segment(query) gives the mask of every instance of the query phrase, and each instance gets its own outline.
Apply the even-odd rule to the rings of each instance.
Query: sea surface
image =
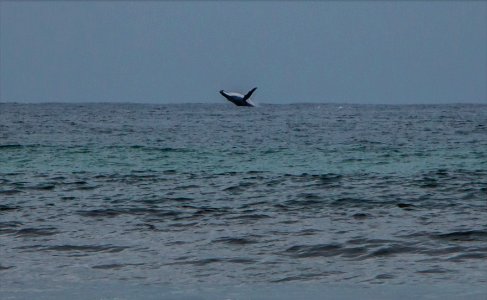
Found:
[[[0,105],[0,299],[49,298],[47,291],[87,289],[91,286],[129,286],[167,287],[161,298],[220,299],[222,289],[215,288],[215,292],[184,294],[190,287],[238,287],[232,299],[269,298],[251,288],[254,296],[244,291],[248,287],[275,288],[306,285],[310,287],[334,287],[346,298],[343,286],[371,288],[411,286],[468,287],[461,298],[487,299],[487,105],[369,105],[327,104],[265,105],[254,108],[238,107],[227,104],[184,104],[162,105],[136,104],[4,104]],[[441,294],[441,287],[430,295]]]

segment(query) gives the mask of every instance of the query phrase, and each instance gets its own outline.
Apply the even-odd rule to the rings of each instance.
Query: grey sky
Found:
[[[259,87],[255,94],[255,101],[262,103],[315,102],[362,103],[416,103],[487,102],[487,3],[480,1],[428,1],[264,2],[121,2],[82,1],[26,2],[0,1],[0,102],[35,102],[57,101],[64,102],[148,102],[155,103],[200,102],[225,102],[217,92],[221,89],[245,92],[255,86]]]

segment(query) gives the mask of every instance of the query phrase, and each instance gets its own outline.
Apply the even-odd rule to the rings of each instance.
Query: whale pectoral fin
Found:
[[[253,93],[257,88],[256,86],[255,88],[254,88],[251,90],[244,96],[243,100],[246,100],[250,98]]]

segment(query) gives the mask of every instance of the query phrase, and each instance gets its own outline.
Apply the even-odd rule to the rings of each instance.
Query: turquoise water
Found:
[[[284,284],[326,284],[356,286],[433,284],[443,286],[456,284],[472,286],[475,295],[480,295],[487,280],[487,105],[413,105],[405,106],[309,104],[295,105],[264,105],[255,109],[213,104],[158,105],[108,104],[0,104],[0,261],[1,293],[15,297],[34,282],[46,282],[53,289],[64,284],[83,288],[97,282],[161,285],[181,290],[187,285],[224,286],[264,284],[269,288]]]
[[[220,172],[231,171],[262,171],[280,173],[372,172],[413,174],[420,170],[444,168],[474,169],[485,165],[485,106],[365,106],[301,105],[265,106],[254,110],[245,108],[240,111],[220,105],[177,105],[167,106],[116,104],[68,105],[59,104],[35,105],[12,105],[2,104],[2,156],[9,164],[3,166],[4,170],[28,169],[56,171],[99,171],[164,170]]]

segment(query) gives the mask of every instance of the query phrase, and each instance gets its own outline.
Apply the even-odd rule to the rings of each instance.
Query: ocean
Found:
[[[487,105],[382,105],[312,104],[262,105],[256,108],[238,107],[227,104],[63,104],[59,103],[27,104],[0,103],[0,299],[292,299],[358,299],[417,299],[425,295],[433,299],[487,299]]]

